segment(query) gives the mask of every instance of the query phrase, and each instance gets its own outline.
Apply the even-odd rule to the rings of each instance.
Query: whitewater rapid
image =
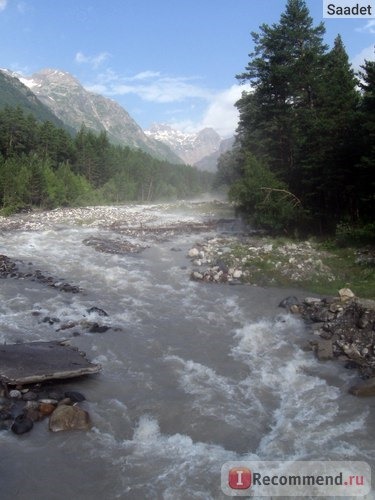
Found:
[[[68,497],[80,500],[113,499],[155,499],[178,500],[227,498],[220,489],[220,469],[225,462],[235,460],[363,460],[373,465],[375,461],[373,400],[356,398],[346,392],[357,375],[334,362],[319,363],[306,347],[311,338],[302,321],[278,308],[279,302],[289,294],[304,296],[302,291],[260,287],[203,284],[190,281],[190,263],[186,256],[189,248],[205,235],[192,233],[169,235],[167,241],[134,233],[131,239],[134,244],[146,244],[150,247],[138,254],[124,255],[102,253],[82,243],[87,238],[122,239],[117,225],[152,226],[202,221],[217,216],[211,205],[187,203],[172,205],[136,206],[78,210],[63,210],[14,218],[12,226],[0,226],[0,253],[80,287],[81,294],[64,293],[32,280],[4,279],[0,281],[0,342],[70,339],[71,344],[86,352],[89,359],[102,365],[102,374],[60,384],[85,393],[85,407],[93,418],[94,430],[87,433],[49,433],[47,421],[37,424],[29,435],[18,436],[6,431],[0,432],[0,499],[57,500]],[[91,333],[78,328],[57,331],[57,326],[69,322],[79,324],[93,305],[105,310],[109,317],[96,318],[111,328],[104,333]],[[59,323],[42,322],[44,317],[58,318]]]

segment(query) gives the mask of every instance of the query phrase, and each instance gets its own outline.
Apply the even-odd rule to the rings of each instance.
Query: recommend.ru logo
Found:
[[[261,496],[291,496],[295,497],[314,496],[363,496],[369,493],[371,489],[371,468],[366,462],[352,461],[291,461],[281,462],[273,461],[265,462],[227,462],[222,466],[221,477],[221,486],[224,493],[229,496],[246,496],[250,495]]]

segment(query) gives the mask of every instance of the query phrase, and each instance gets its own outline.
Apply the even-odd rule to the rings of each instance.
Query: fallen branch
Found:
[[[286,190],[282,189],[273,188],[265,187],[261,187],[260,189],[267,192],[267,193],[266,197],[264,201],[268,201],[268,200],[273,192],[283,193],[285,195],[281,198],[284,199],[291,198],[293,206],[293,208],[300,206],[302,207],[302,203],[301,200],[292,193]]]

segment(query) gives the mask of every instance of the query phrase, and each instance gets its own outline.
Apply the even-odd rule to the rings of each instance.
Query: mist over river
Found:
[[[61,388],[80,391],[87,397],[83,407],[90,413],[94,426],[91,432],[48,432],[48,419],[34,425],[33,431],[19,437],[8,431],[0,431],[0,499],[47,500],[157,499],[176,500],[228,498],[220,490],[220,470],[225,462],[235,460],[361,460],[375,465],[374,398],[356,398],[346,392],[358,375],[335,362],[319,362],[306,347],[311,337],[301,320],[277,307],[287,295],[308,296],[308,291],[223,284],[206,284],[190,281],[191,264],[186,252],[199,240],[216,235],[215,230],[195,231],[199,224],[231,214],[222,204],[182,202],[170,204],[56,210],[48,213],[24,214],[0,220],[0,253],[20,262],[19,267],[39,270],[80,288],[81,293],[66,293],[35,280],[9,278],[0,280],[0,342],[71,339],[71,344],[86,352],[89,359],[102,365],[101,374],[57,384]],[[80,325],[90,307],[97,307],[107,312],[109,317],[92,317],[110,327],[105,333],[93,333],[78,327],[57,332],[59,325],[70,322]],[[133,249],[148,246],[140,253],[107,253],[82,242],[90,240],[131,244]],[[42,322],[44,317],[57,318],[59,323]]]

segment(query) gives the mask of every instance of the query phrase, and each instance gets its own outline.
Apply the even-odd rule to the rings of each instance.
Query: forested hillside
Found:
[[[39,100],[34,93],[19,81],[20,80],[6,71],[0,70],[0,110],[7,106],[14,107],[19,107],[26,113],[30,113],[37,119],[41,121],[49,121],[58,127],[64,128],[69,131],[73,130],[54,115],[52,111]]]
[[[221,157],[219,164],[218,184],[226,183],[230,185],[230,197],[253,224],[289,234],[297,231],[302,233],[334,234],[337,229],[346,225],[352,228],[363,228],[374,235],[375,177],[375,107],[375,62],[366,62],[360,74],[354,75],[341,37],[337,36],[333,48],[329,49],[322,41],[325,29],[322,23],[315,27],[304,0],[289,0],[278,24],[260,26],[259,33],[252,33],[254,48],[244,72],[236,78],[251,85],[252,90],[243,94],[237,105],[241,115],[235,149]]]
[[[150,201],[172,198],[191,197],[210,188],[211,175],[188,166],[171,164],[165,161],[158,160],[141,151],[110,144],[105,132],[98,135],[83,127],[75,137],[48,121],[39,122],[30,114],[26,114],[19,108],[7,107],[0,111],[0,208],[4,214],[31,207],[52,208],[59,206],[106,203],[120,203],[128,201]]]

